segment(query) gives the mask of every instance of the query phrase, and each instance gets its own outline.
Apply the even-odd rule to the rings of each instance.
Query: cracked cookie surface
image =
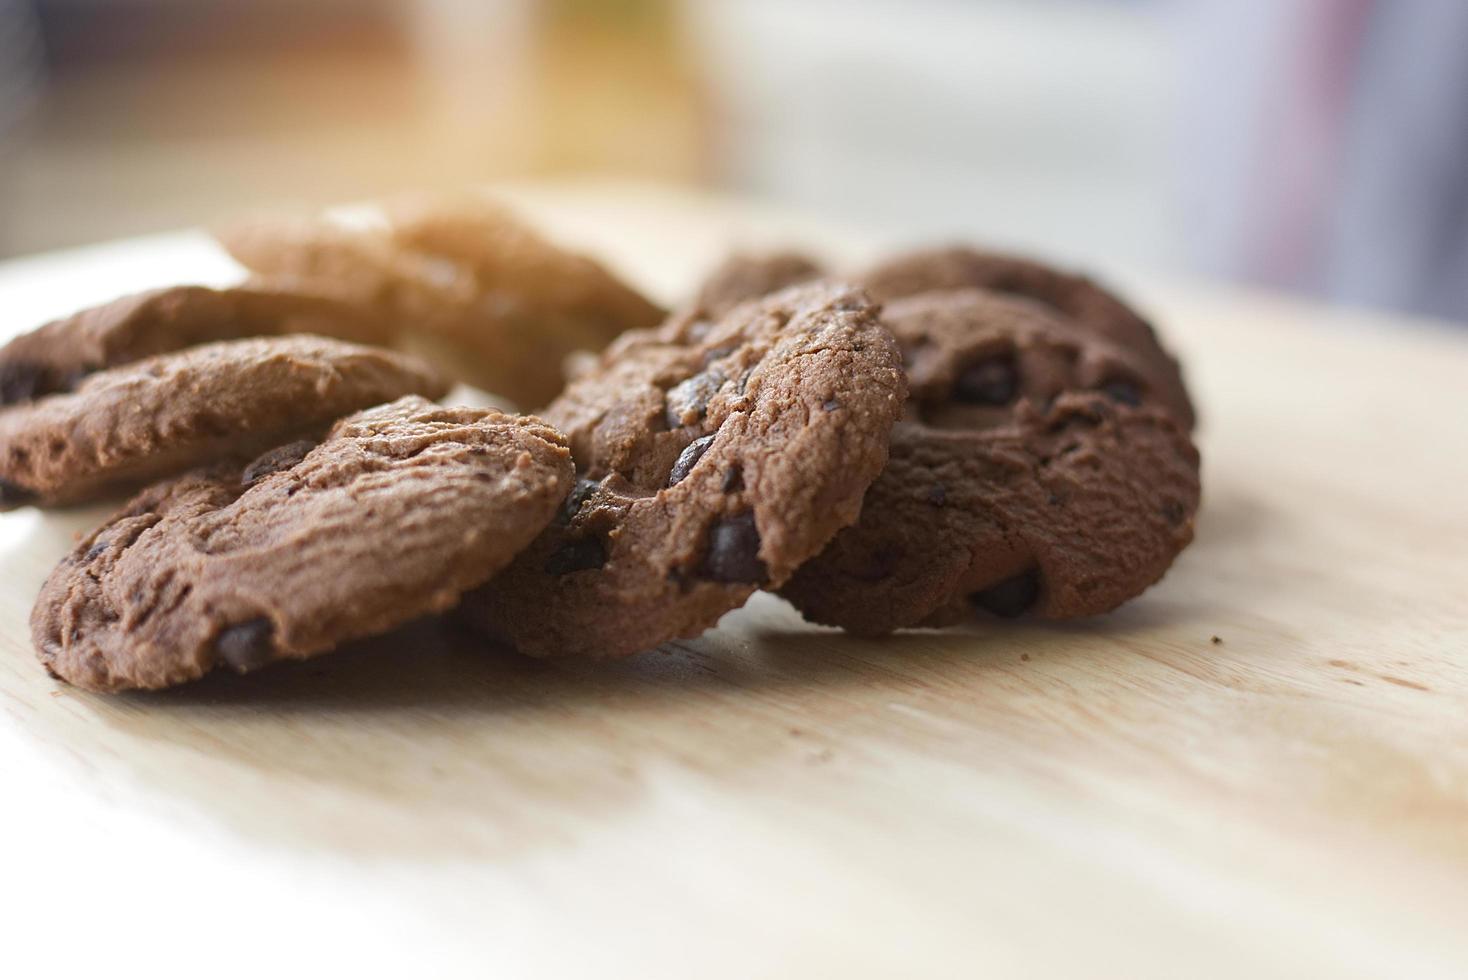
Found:
[[[545,413],[568,436],[581,478],[560,516],[505,572],[466,598],[462,611],[470,622],[534,655],[621,656],[704,631],[761,587],[777,587],[858,514],[863,493],[886,462],[888,436],[906,395],[898,349],[864,293],[851,286],[820,284],[778,292],[755,304],[741,305],[691,339],[667,330],[628,334],[604,354],[597,368],[576,382]]]
[[[81,502],[218,459],[253,454],[297,436],[319,431],[345,414],[412,393],[439,396],[446,389],[443,380],[428,365],[411,356],[319,337],[283,336],[205,344],[104,369],[83,377],[72,390],[0,407],[0,509],[31,503],[55,505]]]
[[[318,297],[246,287],[219,289],[201,286],[175,286],[126,296],[48,323],[0,346],[0,405],[15,404],[73,390],[86,376],[104,369],[206,343],[263,336],[310,334],[363,343],[380,343],[389,336],[386,323],[360,307]]]
[[[901,627],[946,625],[971,616],[975,608],[1003,616],[1073,617],[1105,612],[1155,583],[1190,539],[1199,496],[1198,456],[1179,417],[1185,408],[1164,368],[1033,301],[971,288],[924,293],[888,302],[883,317],[903,347],[911,393],[904,420],[893,429],[889,464],[868,492],[859,523],[846,529],[780,591],[810,619],[864,633],[884,633]]]
[[[54,675],[92,690],[156,689],[191,681],[218,667],[246,672],[278,660],[312,657],[350,639],[374,635],[428,613],[443,611],[506,564],[555,514],[573,479],[569,453],[560,434],[539,420],[484,410],[442,408],[415,396],[342,419],[319,445],[309,440],[278,448],[246,466],[218,466],[156,485],[139,495],[63,560],[43,588],[32,615],[32,634],[40,659]]]
[[[1073,325],[1129,351],[1147,366],[1154,387],[1164,396],[1184,428],[1192,429],[1195,417],[1177,362],[1163,347],[1151,325],[1115,295],[1086,277],[1021,257],[964,246],[951,246],[915,250],[890,257],[855,277],[879,303],[923,293],[973,288],[1027,299],[1044,305]]]

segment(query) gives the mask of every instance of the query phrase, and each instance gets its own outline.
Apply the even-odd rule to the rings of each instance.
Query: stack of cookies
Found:
[[[46,325],[0,348],[0,508],[75,504],[143,488],[63,560],[44,586],[31,618],[37,654],[54,676],[96,691],[171,687],[222,667],[241,672],[318,654],[430,614],[451,612],[485,637],[536,656],[617,657],[703,632],[759,589],[778,591],[811,620],[866,634],[953,624],[977,616],[1081,617],[1106,612],[1155,583],[1190,539],[1200,492],[1191,407],[1177,366],[1142,319],[1094,283],[1038,264],[963,247],[912,253],[842,276],[799,254],[731,259],[669,317],[594,260],[560,249],[499,207],[469,198],[393,204],[371,225],[321,220],[260,221],[221,238],[251,277],[230,290],[184,286],[133,296]],[[541,410],[538,417],[437,404],[456,380]]]

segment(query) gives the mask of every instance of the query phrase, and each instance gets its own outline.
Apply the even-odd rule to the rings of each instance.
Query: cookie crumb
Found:
[[[1209,642],[1213,645],[1222,645],[1223,641],[1221,637],[1217,635],[1212,635]]]
[[[1020,660],[1023,662],[1027,662],[1031,659],[1028,653],[1022,653],[1020,656]]]

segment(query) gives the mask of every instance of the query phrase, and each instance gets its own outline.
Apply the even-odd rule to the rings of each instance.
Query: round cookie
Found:
[[[728,257],[709,274],[700,286],[691,305],[697,316],[709,320],[717,320],[741,303],[762,297],[779,290],[821,278],[825,273],[821,265],[809,256],[792,250],[765,254],[734,254]]]
[[[283,447],[245,468],[215,467],[156,485],[141,494],[65,558],[45,583],[32,615],[32,634],[40,659],[54,676],[97,691],[162,688],[193,680],[218,667],[246,672],[279,660],[306,658],[454,605],[463,591],[490,578],[552,518],[574,479],[568,451],[560,434],[537,419],[481,410],[447,409],[412,396],[341,420],[322,442]]]
[[[850,286],[825,284],[787,290],[733,310],[692,344],[665,342],[648,333],[626,340],[604,355],[599,370],[575,382],[545,413],[568,436],[581,478],[562,515],[503,573],[464,600],[467,620],[532,655],[610,657],[630,654],[678,637],[696,636],[761,587],[777,587],[858,515],[863,493],[885,463],[889,433],[906,394],[898,349],[864,293]]]
[[[925,293],[886,304],[883,318],[904,348],[911,394],[905,417],[893,430],[889,464],[868,492],[859,523],[840,532],[825,552],[802,567],[780,592],[814,621],[874,635],[909,626],[943,626],[972,615],[975,608],[1005,616],[1074,617],[1106,612],[1155,583],[1190,539],[1199,498],[1198,456],[1177,416],[1175,393],[1153,364],[1030,301],[977,290]]]
[[[31,502],[47,505],[77,503],[220,458],[252,454],[304,434],[315,434],[345,414],[411,393],[440,396],[447,386],[429,366],[407,355],[318,337],[288,336],[207,344],[114,367],[87,376],[72,391],[0,408],[0,509]]]
[[[598,351],[624,330],[656,324],[663,312],[596,261],[553,245],[502,208],[478,197],[408,201],[388,206],[384,223],[354,229],[323,220],[261,220],[221,235],[226,250],[264,281],[283,288],[324,294],[363,305],[403,324],[396,343],[430,358],[444,369],[523,405],[542,405],[560,392],[566,382],[562,362],[575,351]]]
[[[363,343],[381,343],[389,337],[388,324],[363,307],[316,296],[244,287],[217,289],[201,286],[177,286],[126,296],[46,324],[0,347],[0,405],[14,404],[72,390],[87,374],[203,343],[268,335],[315,334]]]
[[[1162,347],[1152,327],[1121,300],[1086,277],[1064,272],[1038,262],[965,246],[954,246],[918,250],[894,256],[870,268],[857,279],[879,303],[932,291],[975,288],[1017,296],[1042,303],[1079,326],[1132,351],[1151,368],[1154,386],[1166,390],[1168,403],[1176,407],[1179,421],[1190,430],[1194,423],[1194,415],[1177,361]]]

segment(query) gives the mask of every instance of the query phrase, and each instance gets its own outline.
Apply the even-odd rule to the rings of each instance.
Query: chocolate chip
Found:
[[[767,569],[759,557],[760,537],[753,511],[745,512],[721,519],[713,525],[709,533],[709,544],[702,568],[703,577],[717,582],[759,584],[767,579]]]
[[[727,380],[719,371],[708,371],[684,380],[667,392],[665,414],[668,427],[674,429],[697,422],[704,416],[709,402]]]
[[[742,467],[737,463],[732,465],[725,473],[721,488],[724,493],[735,493],[745,488],[742,476]]]
[[[832,412],[837,410],[840,406],[839,401],[833,398],[823,402],[821,406],[822,410],[826,412]]]
[[[276,651],[273,640],[274,626],[268,618],[260,617],[222,629],[214,639],[214,648],[217,658],[238,672],[245,672],[259,668],[274,659]]]
[[[1142,397],[1139,388],[1131,382],[1119,379],[1113,379],[1102,384],[1100,390],[1115,402],[1135,407],[1141,405]]]
[[[931,485],[927,492],[927,501],[934,506],[941,507],[945,505],[946,501],[946,488],[942,483]]]
[[[599,482],[584,478],[580,478],[576,483],[564,502],[560,511],[557,516],[557,523],[564,525],[569,524],[579,512],[584,503],[594,495],[600,486]]]
[[[1028,610],[1038,598],[1040,587],[1038,569],[1031,569],[970,596],[970,601],[977,606],[997,616],[1008,618],[1018,617]]]
[[[955,381],[953,388],[953,399],[970,404],[1001,406],[1009,404],[1018,394],[1018,377],[1016,367],[1010,358],[992,358],[967,367]]]
[[[1162,514],[1169,524],[1176,526],[1182,523],[1186,516],[1186,508],[1181,502],[1174,500],[1166,500],[1162,505],[1161,510]]]
[[[668,487],[674,486],[686,478],[712,444],[714,440],[714,435],[708,435],[695,440],[682,451],[673,466],[667,482]]]
[[[97,540],[93,543],[85,554],[84,561],[92,561],[98,558],[107,550],[109,543],[105,537]]]
[[[0,364],[0,404],[12,404],[27,401],[46,393],[46,380],[47,369],[41,365],[28,362],[8,362]]]
[[[605,565],[608,558],[605,544],[600,537],[593,535],[567,540],[547,561],[544,569],[548,574],[560,576],[583,570],[599,569]]]
[[[36,496],[32,491],[0,479],[0,508],[6,508],[23,506],[35,500]]]
[[[260,456],[244,469],[241,481],[246,486],[250,486],[275,473],[289,469],[300,463],[318,444],[313,440],[301,440],[277,448]]]

